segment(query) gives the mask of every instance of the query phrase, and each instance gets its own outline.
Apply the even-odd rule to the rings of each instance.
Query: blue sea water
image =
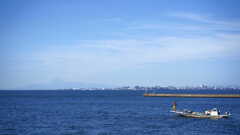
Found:
[[[143,97],[144,91],[132,91],[124,90],[122,91],[0,91],[0,135],[180,135],[235,135],[240,134],[240,98],[181,98],[147,97]],[[225,119],[220,119],[216,120],[210,119],[199,119],[179,117],[169,112],[173,101],[177,102],[179,108],[191,109],[195,111],[200,111],[217,107],[223,112],[228,111],[232,113],[232,117]],[[160,91],[164,93],[218,93],[240,93],[240,91],[192,91]]]

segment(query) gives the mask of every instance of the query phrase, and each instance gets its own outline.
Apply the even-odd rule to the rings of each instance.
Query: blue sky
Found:
[[[240,8],[239,10],[240,1],[236,0],[170,0],[141,0],[123,0],[119,1],[109,0],[43,0],[39,1],[31,0],[0,0],[0,48],[1,52],[0,56],[1,64],[0,89],[7,89],[22,88],[29,85],[40,84],[48,84],[57,80],[64,82],[78,82],[85,83],[104,84],[113,86],[130,85],[174,85],[178,86],[207,84],[212,85],[240,85],[240,79]]]

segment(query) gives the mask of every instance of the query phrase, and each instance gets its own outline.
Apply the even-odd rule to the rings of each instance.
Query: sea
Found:
[[[0,135],[240,135],[240,98],[191,98],[157,97],[143,97],[144,91],[122,90],[93,90],[89,91],[71,90],[6,90],[0,90]],[[173,101],[177,103],[177,109],[187,109],[197,111],[203,111],[207,109],[217,108],[224,112],[229,112],[232,114],[230,118],[224,119],[201,119],[181,117],[175,114],[170,112]],[[196,90],[164,90],[156,92],[163,93],[207,93],[212,94],[221,93],[240,94],[240,90],[204,90],[200,91]]]

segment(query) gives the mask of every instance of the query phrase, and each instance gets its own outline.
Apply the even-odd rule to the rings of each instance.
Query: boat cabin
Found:
[[[216,116],[220,115],[220,112],[215,108],[214,108],[210,110],[206,110],[205,113],[207,115]]]

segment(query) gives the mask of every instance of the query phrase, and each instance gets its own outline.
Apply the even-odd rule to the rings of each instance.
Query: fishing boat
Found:
[[[176,102],[173,102],[172,108],[171,112],[172,112],[184,117],[199,118],[209,118],[213,119],[228,118],[231,114],[228,112],[223,113],[225,114],[220,114],[220,111],[216,108],[210,109],[212,110],[207,110],[203,112],[196,112],[189,110],[185,109],[183,110],[177,110],[176,107]]]

